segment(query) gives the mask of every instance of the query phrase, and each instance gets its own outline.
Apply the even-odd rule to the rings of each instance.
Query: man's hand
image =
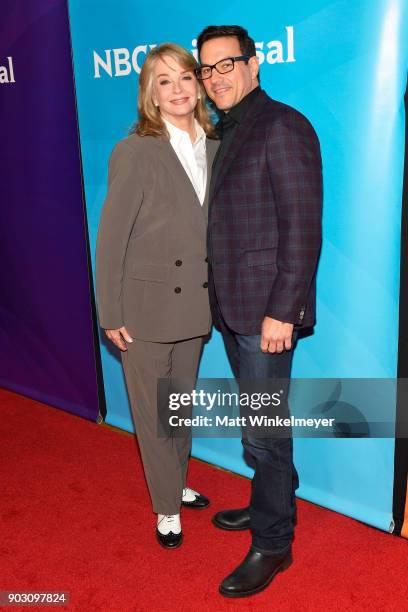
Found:
[[[124,326],[117,329],[106,329],[105,332],[106,336],[122,351],[126,351],[127,349],[126,342],[130,343],[134,341],[129,334]]]
[[[284,349],[286,350],[290,350],[292,346],[292,338],[294,325],[291,323],[287,323],[279,321],[270,317],[266,316],[263,321],[261,335],[261,348],[262,352],[277,353],[282,353]]]

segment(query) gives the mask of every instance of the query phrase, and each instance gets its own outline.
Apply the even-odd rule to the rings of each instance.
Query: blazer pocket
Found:
[[[131,278],[140,280],[144,280],[154,282],[167,282],[169,273],[169,268],[167,265],[149,264],[143,264],[137,263],[132,266],[130,273]]]
[[[244,254],[245,259],[248,266],[263,266],[276,265],[277,247],[259,250],[246,251]]]

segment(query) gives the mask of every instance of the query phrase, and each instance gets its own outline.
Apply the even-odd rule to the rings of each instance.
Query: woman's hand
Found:
[[[130,343],[134,341],[129,334],[124,326],[117,329],[106,329],[105,332],[106,336],[122,351],[126,351],[127,347],[126,343]]]

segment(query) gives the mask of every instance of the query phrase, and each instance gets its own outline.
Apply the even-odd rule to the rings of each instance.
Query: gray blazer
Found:
[[[208,197],[212,163],[219,142],[206,139],[207,161],[207,189],[203,207],[199,202],[192,184],[170,143],[162,138],[143,137],[133,134],[119,142],[113,149],[109,163],[108,191],[101,215],[96,248],[96,293],[100,324],[104,329],[116,329],[124,325],[132,337],[153,342],[170,342],[205,335],[210,331],[211,319],[208,296],[206,242]]]

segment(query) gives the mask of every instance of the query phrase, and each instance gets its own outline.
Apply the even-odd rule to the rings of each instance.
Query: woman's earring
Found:
[[[201,94],[198,94],[197,97],[198,100],[202,99],[201,98]]]

